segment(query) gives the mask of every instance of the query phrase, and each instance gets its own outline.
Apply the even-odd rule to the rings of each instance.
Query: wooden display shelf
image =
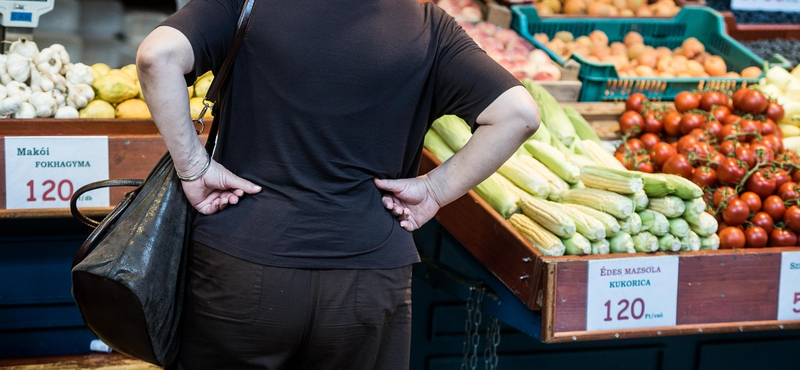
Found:
[[[8,119],[0,120],[0,153],[5,153],[5,137],[24,136],[107,136],[109,155],[109,178],[128,178],[143,179],[167,150],[164,142],[152,120],[134,119],[51,119]],[[0,155],[0,219],[21,217],[32,218],[70,217],[69,209],[15,210],[6,210],[5,176],[5,155]],[[110,206],[116,205],[131,188],[114,187],[110,189]],[[94,216],[101,216],[110,209],[101,208],[96,210],[90,210]],[[208,135],[202,135],[201,140],[205,140]]]

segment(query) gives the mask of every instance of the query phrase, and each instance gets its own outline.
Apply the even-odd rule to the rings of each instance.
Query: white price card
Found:
[[[588,265],[587,294],[587,331],[672,326],[676,325],[677,297],[679,256],[659,256],[654,257],[589,260]]]
[[[730,7],[734,10],[772,11],[789,12],[796,12],[800,11],[800,0],[731,0]]]
[[[104,136],[91,136],[69,137],[65,136],[45,137],[5,137],[6,209],[68,208],[70,200],[75,190],[90,182],[108,179],[109,175],[108,146],[108,138]],[[77,204],[83,207],[109,207],[109,192],[106,188],[92,191],[84,194]]]
[[[777,320],[800,320],[800,252],[783,252],[780,274],[780,278]]]

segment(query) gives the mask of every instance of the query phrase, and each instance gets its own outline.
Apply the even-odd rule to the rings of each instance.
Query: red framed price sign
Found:
[[[677,256],[660,256],[652,257],[592,260],[588,261],[587,298],[587,316],[586,331],[672,326],[676,324],[678,269],[679,260]]]
[[[781,265],[778,304],[778,311],[777,320],[800,320],[800,252],[783,252]]]
[[[84,136],[76,137],[57,136],[53,137],[5,137],[6,209],[68,208],[70,200],[75,190],[88,183],[109,178],[108,138],[104,136]],[[86,193],[78,202],[79,207],[109,207],[109,192],[107,188]]]

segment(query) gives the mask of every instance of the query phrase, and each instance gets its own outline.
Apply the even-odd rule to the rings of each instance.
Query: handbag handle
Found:
[[[217,104],[223,87],[226,81],[239,49],[245,37],[246,32],[249,27],[254,0],[246,0],[239,16],[233,42],[217,74],[210,85],[204,102],[209,102],[215,106],[212,111],[214,116],[207,140],[206,147],[207,154],[212,155],[215,146],[217,133],[219,129],[218,114],[221,104]],[[98,188],[124,186],[136,187],[136,189],[126,194],[123,199],[101,223],[105,223],[113,222],[128,206],[136,196],[145,180],[133,179],[110,179],[87,184],[77,190],[70,201],[70,210],[73,216],[82,223],[97,230],[102,221],[97,221],[83,214],[77,207],[77,200],[84,193]],[[205,108],[197,120],[203,125],[202,117],[205,112]],[[100,236],[93,232],[88,239],[94,239]],[[88,245],[93,243],[84,243]]]

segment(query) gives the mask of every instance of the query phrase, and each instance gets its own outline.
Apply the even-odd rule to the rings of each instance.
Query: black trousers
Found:
[[[411,319],[411,266],[387,270],[314,270],[270,267],[242,260],[195,242],[189,261],[188,295],[185,306],[178,369],[408,369],[409,363]]]

